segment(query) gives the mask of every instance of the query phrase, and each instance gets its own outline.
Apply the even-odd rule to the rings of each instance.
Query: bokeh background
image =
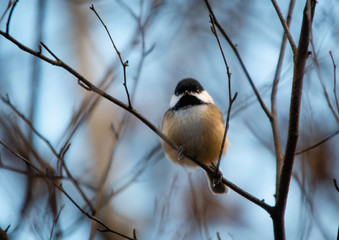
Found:
[[[112,103],[78,86],[76,78],[64,70],[44,62],[24,52],[1,36],[0,41],[0,93],[3,100],[0,104],[0,140],[42,169],[59,175],[60,163],[49,147],[6,102],[6,98],[58,152],[64,153],[65,162],[76,184],[68,177],[58,178],[65,190],[86,212],[91,210],[75,185],[79,186],[97,211],[96,216],[113,229],[131,237],[135,228],[138,239],[218,239],[217,232],[221,239],[273,239],[273,229],[270,217],[265,211],[233,192],[225,196],[214,196],[210,194],[203,171],[184,169],[171,163],[164,155],[160,147],[159,138],[144,124]],[[109,30],[124,61],[128,60],[127,83],[134,107],[155,125],[160,127],[162,118],[177,82],[186,77],[193,77],[200,81],[226,115],[228,104],[228,90],[226,70],[215,38],[211,32],[208,11],[203,1],[190,0],[186,1],[146,0],[117,1],[99,0],[25,0],[17,3],[10,22],[10,34],[22,43],[39,51],[39,42],[43,42],[58,57],[92,82],[123,102],[127,102],[123,81],[122,67],[105,30],[90,8],[92,3]],[[0,228],[7,229],[10,239],[121,239],[114,234],[98,232],[94,223],[83,214],[43,176],[38,175],[18,158],[1,146],[0,183]],[[239,94],[232,110],[229,133],[230,146],[221,164],[225,178],[273,206],[275,189],[275,158],[270,123],[260,106],[233,52],[225,40],[220,38],[232,75],[232,91]],[[288,239],[335,239],[338,231],[339,217],[339,194],[334,187],[333,178],[339,179],[339,137],[335,135],[323,144],[296,157],[286,213],[286,233]],[[333,64],[328,51],[332,51],[335,62],[339,64],[338,44],[339,40],[339,2],[335,0],[318,1],[313,26],[313,53],[308,60],[304,81],[298,150],[304,149],[339,130],[339,110],[335,100],[334,76]],[[271,89],[284,30],[270,1],[228,1],[214,0],[211,4],[219,21],[238,48],[245,64],[265,102],[269,107]],[[286,141],[293,66],[291,50],[287,43],[278,92],[278,117],[283,149]],[[290,30],[297,43],[305,1],[296,1]],[[5,31],[10,1],[0,0],[0,30]],[[287,15],[289,1],[279,1],[282,12]],[[51,57],[44,48],[44,54]]]

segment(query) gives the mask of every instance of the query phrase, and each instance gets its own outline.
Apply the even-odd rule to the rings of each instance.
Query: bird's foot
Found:
[[[181,144],[179,147],[178,154],[178,161],[182,160],[184,156],[184,154],[183,154],[185,149],[184,148]]]
[[[223,175],[221,171],[220,172],[219,168],[216,168],[216,167],[213,163],[210,167],[214,172],[213,184],[213,186],[217,186],[218,184],[222,182]]]

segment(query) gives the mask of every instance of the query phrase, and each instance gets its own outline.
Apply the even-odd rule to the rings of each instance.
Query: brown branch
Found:
[[[296,55],[297,53],[297,48],[292,36],[289,30],[289,25],[285,20],[281,11],[276,1],[277,0],[271,0],[272,3],[275,9],[283,27],[286,35],[289,41],[290,45],[292,49],[293,54]],[[294,3],[293,4],[294,6]]]
[[[294,68],[291,99],[290,104],[288,135],[286,147],[280,180],[276,196],[276,204],[271,215],[273,222],[275,239],[285,239],[285,233],[284,218],[288,194],[292,172],[299,132],[299,127],[300,111],[303,83],[306,61],[309,55],[308,50],[309,42],[311,34],[311,28],[315,10],[316,0],[308,0],[304,9],[303,18],[300,34],[298,48],[294,58]]]
[[[10,101],[7,95],[5,99],[5,97],[1,97],[1,100],[13,110],[29,127],[33,133],[37,135],[43,142],[45,142],[51,151],[56,157],[61,162],[66,174],[72,182],[74,186],[80,194],[91,210],[94,213],[95,209],[90,201],[75,179],[72,175],[65,163],[64,160],[64,156],[68,149],[70,145],[65,149],[65,151],[62,150],[60,155],[57,152],[50,142],[38,132],[31,122],[10,102]],[[57,58],[52,52],[49,53]],[[48,49],[45,45],[44,48]],[[58,61],[60,61],[59,58]]]
[[[312,145],[311,146],[304,149],[296,152],[296,155],[298,155],[306,152],[310,150],[315,148],[324,143],[330,139],[338,134],[339,134],[339,130],[337,130],[318,142]]]
[[[142,115],[133,108],[127,105],[115,98],[105,92],[93,84],[64,62],[60,60],[53,60],[47,57],[40,52],[31,49],[17,41],[16,39],[11,36],[0,30],[0,34],[16,45],[21,49],[26,52],[31,54],[55,66],[61,67],[77,78],[81,85],[79,86],[85,87],[86,90],[95,92],[97,94],[105,98],[109,101],[115,104],[133,115],[142,122],[156,134],[165,142],[176,151],[178,151],[181,149],[168,139],[161,131]],[[239,187],[223,178],[222,182],[228,186],[233,190],[245,198],[257,205],[263,208],[264,210],[269,211],[272,207],[264,202],[253,196]],[[210,174],[215,173],[208,166],[202,163],[191,156],[184,152],[183,153],[184,156],[190,159]]]
[[[54,186],[60,190],[72,203],[79,211],[90,219],[95,221],[102,226],[105,230],[125,238],[126,239],[133,240],[133,238],[131,238],[125,235],[113,230],[106,225],[100,220],[87,212],[82,208],[80,206],[65,190],[62,186],[62,185],[57,182],[52,179],[54,178],[48,178]],[[47,175],[47,174],[41,170],[36,166],[28,159],[16,152],[0,140],[0,144],[4,147],[15,156],[25,163],[27,164],[35,171],[39,174],[48,176]]]
[[[219,23],[208,1],[209,0],[204,0],[205,3],[208,9],[209,13],[213,18],[216,26],[224,37],[231,47],[237,58],[254,92],[263,110],[269,119],[271,119],[271,114],[269,110],[265,104],[250,75],[246,68],[244,63],[236,46],[232,41],[223,28]]]
[[[273,138],[275,152],[276,158],[276,189],[278,189],[280,175],[283,162],[283,156],[282,152],[280,134],[278,125],[277,112],[277,99],[276,97],[278,89],[278,86],[280,79],[281,70],[285,53],[286,42],[287,40],[287,36],[286,32],[284,32],[279,55],[278,61],[274,78],[273,83],[271,95],[271,115],[272,117],[270,123],[271,123]],[[291,0],[289,6],[286,23],[289,28],[291,20],[294,7],[295,3],[295,0]]]
[[[114,42],[108,29],[103,21],[99,15],[96,11],[93,4],[92,4],[90,8],[96,15],[104,27],[108,35],[115,50],[119,58],[121,64],[123,68],[123,72],[124,80],[123,84],[125,89],[128,101],[128,105],[131,109],[132,105],[131,104],[130,95],[127,87],[126,78],[126,68],[128,65],[128,60],[124,62],[122,59],[121,54],[118,50]]]
[[[322,76],[318,59],[314,44],[313,37],[312,35],[310,40],[312,48],[313,56],[313,61],[316,67],[316,71],[322,87],[328,105],[333,115],[338,123],[339,123],[339,112],[337,113],[334,107],[331,102],[330,97],[326,88],[325,83],[325,82]]]

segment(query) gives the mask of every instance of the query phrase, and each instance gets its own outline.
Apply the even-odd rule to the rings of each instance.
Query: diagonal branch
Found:
[[[270,120],[271,118],[271,114],[269,110],[265,104],[250,75],[246,68],[244,63],[236,46],[232,41],[223,28],[219,23],[208,1],[209,0],[204,0],[210,14],[213,18],[216,26],[229,44],[234,52],[246,76],[260,104],[260,105],[265,113]]]
[[[0,30],[0,34],[24,51],[39,58],[52,65],[60,67],[64,69],[77,78],[80,86],[84,87],[86,90],[95,92],[97,94],[105,98],[109,101],[115,104],[133,115],[142,122],[163,140],[167,144],[176,151],[180,151],[180,148],[168,139],[161,131],[142,115],[131,106],[129,106],[118,100],[97,87],[84,77],[75,70],[61,60],[54,60],[47,57],[40,52],[34,50],[22,44],[14,38],[8,34]],[[268,212],[271,212],[272,207],[261,200],[253,196],[247,192],[224,178],[222,178],[222,182],[228,186],[233,190],[239,194],[253,203],[259,206]],[[181,153],[186,157],[190,159],[194,162],[199,166],[209,173],[213,175],[214,171],[207,166],[186,153],[185,152]]]
[[[31,122],[11,103],[8,97],[8,96],[4,97],[1,97],[1,100],[6,104],[27,124],[34,134],[44,142],[45,142],[48,147],[58,160],[60,160],[68,178],[71,179],[72,182],[74,186],[87,204],[90,208],[93,213],[95,209],[90,201],[82,189],[79,185],[78,182],[73,176],[66,165],[64,159],[64,155],[68,149],[68,148],[62,153],[64,154],[58,154],[55,149],[52,145],[49,140],[48,140],[38,132]]]
[[[87,212],[82,208],[80,206],[65,190],[62,186],[62,185],[57,182],[52,178],[48,178],[52,183],[55,187],[59,189],[73,204],[75,206],[85,215],[92,220],[96,221],[99,224],[107,231],[111,232],[120,236],[126,239],[133,240],[135,238],[131,238],[125,235],[113,230],[106,225],[100,220]],[[46,173],[41,170],[36,166],[28,159],[16,152],[0,140],[0,144],[15,156],[25,163],[29,165],[35,171],[39,174],[42,175],[46,175]]]
[[[93,4],[92,4],[90,8],[96,15],[104,27],[108,35],[115,50],[119,58],[121,64],[123,68],[123,72],[124,80],[123,84],[125,89],[128,101],[128,106],[131,107],[132,107],[131,103],[130,96],[127,86],[126,79],[126,68],[128,65],[128,60],[124,62],[121,56],[121,54],[118,50],[114,42],[108,29],[103,21],[99,15],[96,11]]]
[[[311,146],[304,149],[296,152],[296,155],[298,155],[306,152],[317,147],[322,144],[329,140],[333,137],[337,135],[338,133],[339,135],[339,129],[329,135],[323,139],[312,145]]]
[[[277,0],[271,0],[272,3],[277,13],[283,27],[286,35],[288,39],[294,55],[297,54],[297,50],[298,50],[291,34],[289,30],[289,25],[285,20],[281,11],[276,1]]]

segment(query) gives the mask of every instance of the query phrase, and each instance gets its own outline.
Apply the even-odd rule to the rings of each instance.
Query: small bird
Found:
[[[162,123],[162,132],[175,144],[186,153],[215,170],[218,161],[224,133],[225,127],[222,113],[219,108],[215,105],[212,98],[197,80],[191,78],[187,78],[180,81],[175,88],[174,94],[171,98],[169,108],[164,115]],[[182,152],[175,150],[162,140],[161,142],[162,146],[167,157],[175,163],[187,167],[197,167],[197,164],[187,158],[182,156]],[[208,180],[211,192],[215,194],[220,194],[227,193],[228,189],[219,179],[215,179],[215,175],[205,172]],[[223,151],[224,155],[228,144],[228,140],[226,139]]]

